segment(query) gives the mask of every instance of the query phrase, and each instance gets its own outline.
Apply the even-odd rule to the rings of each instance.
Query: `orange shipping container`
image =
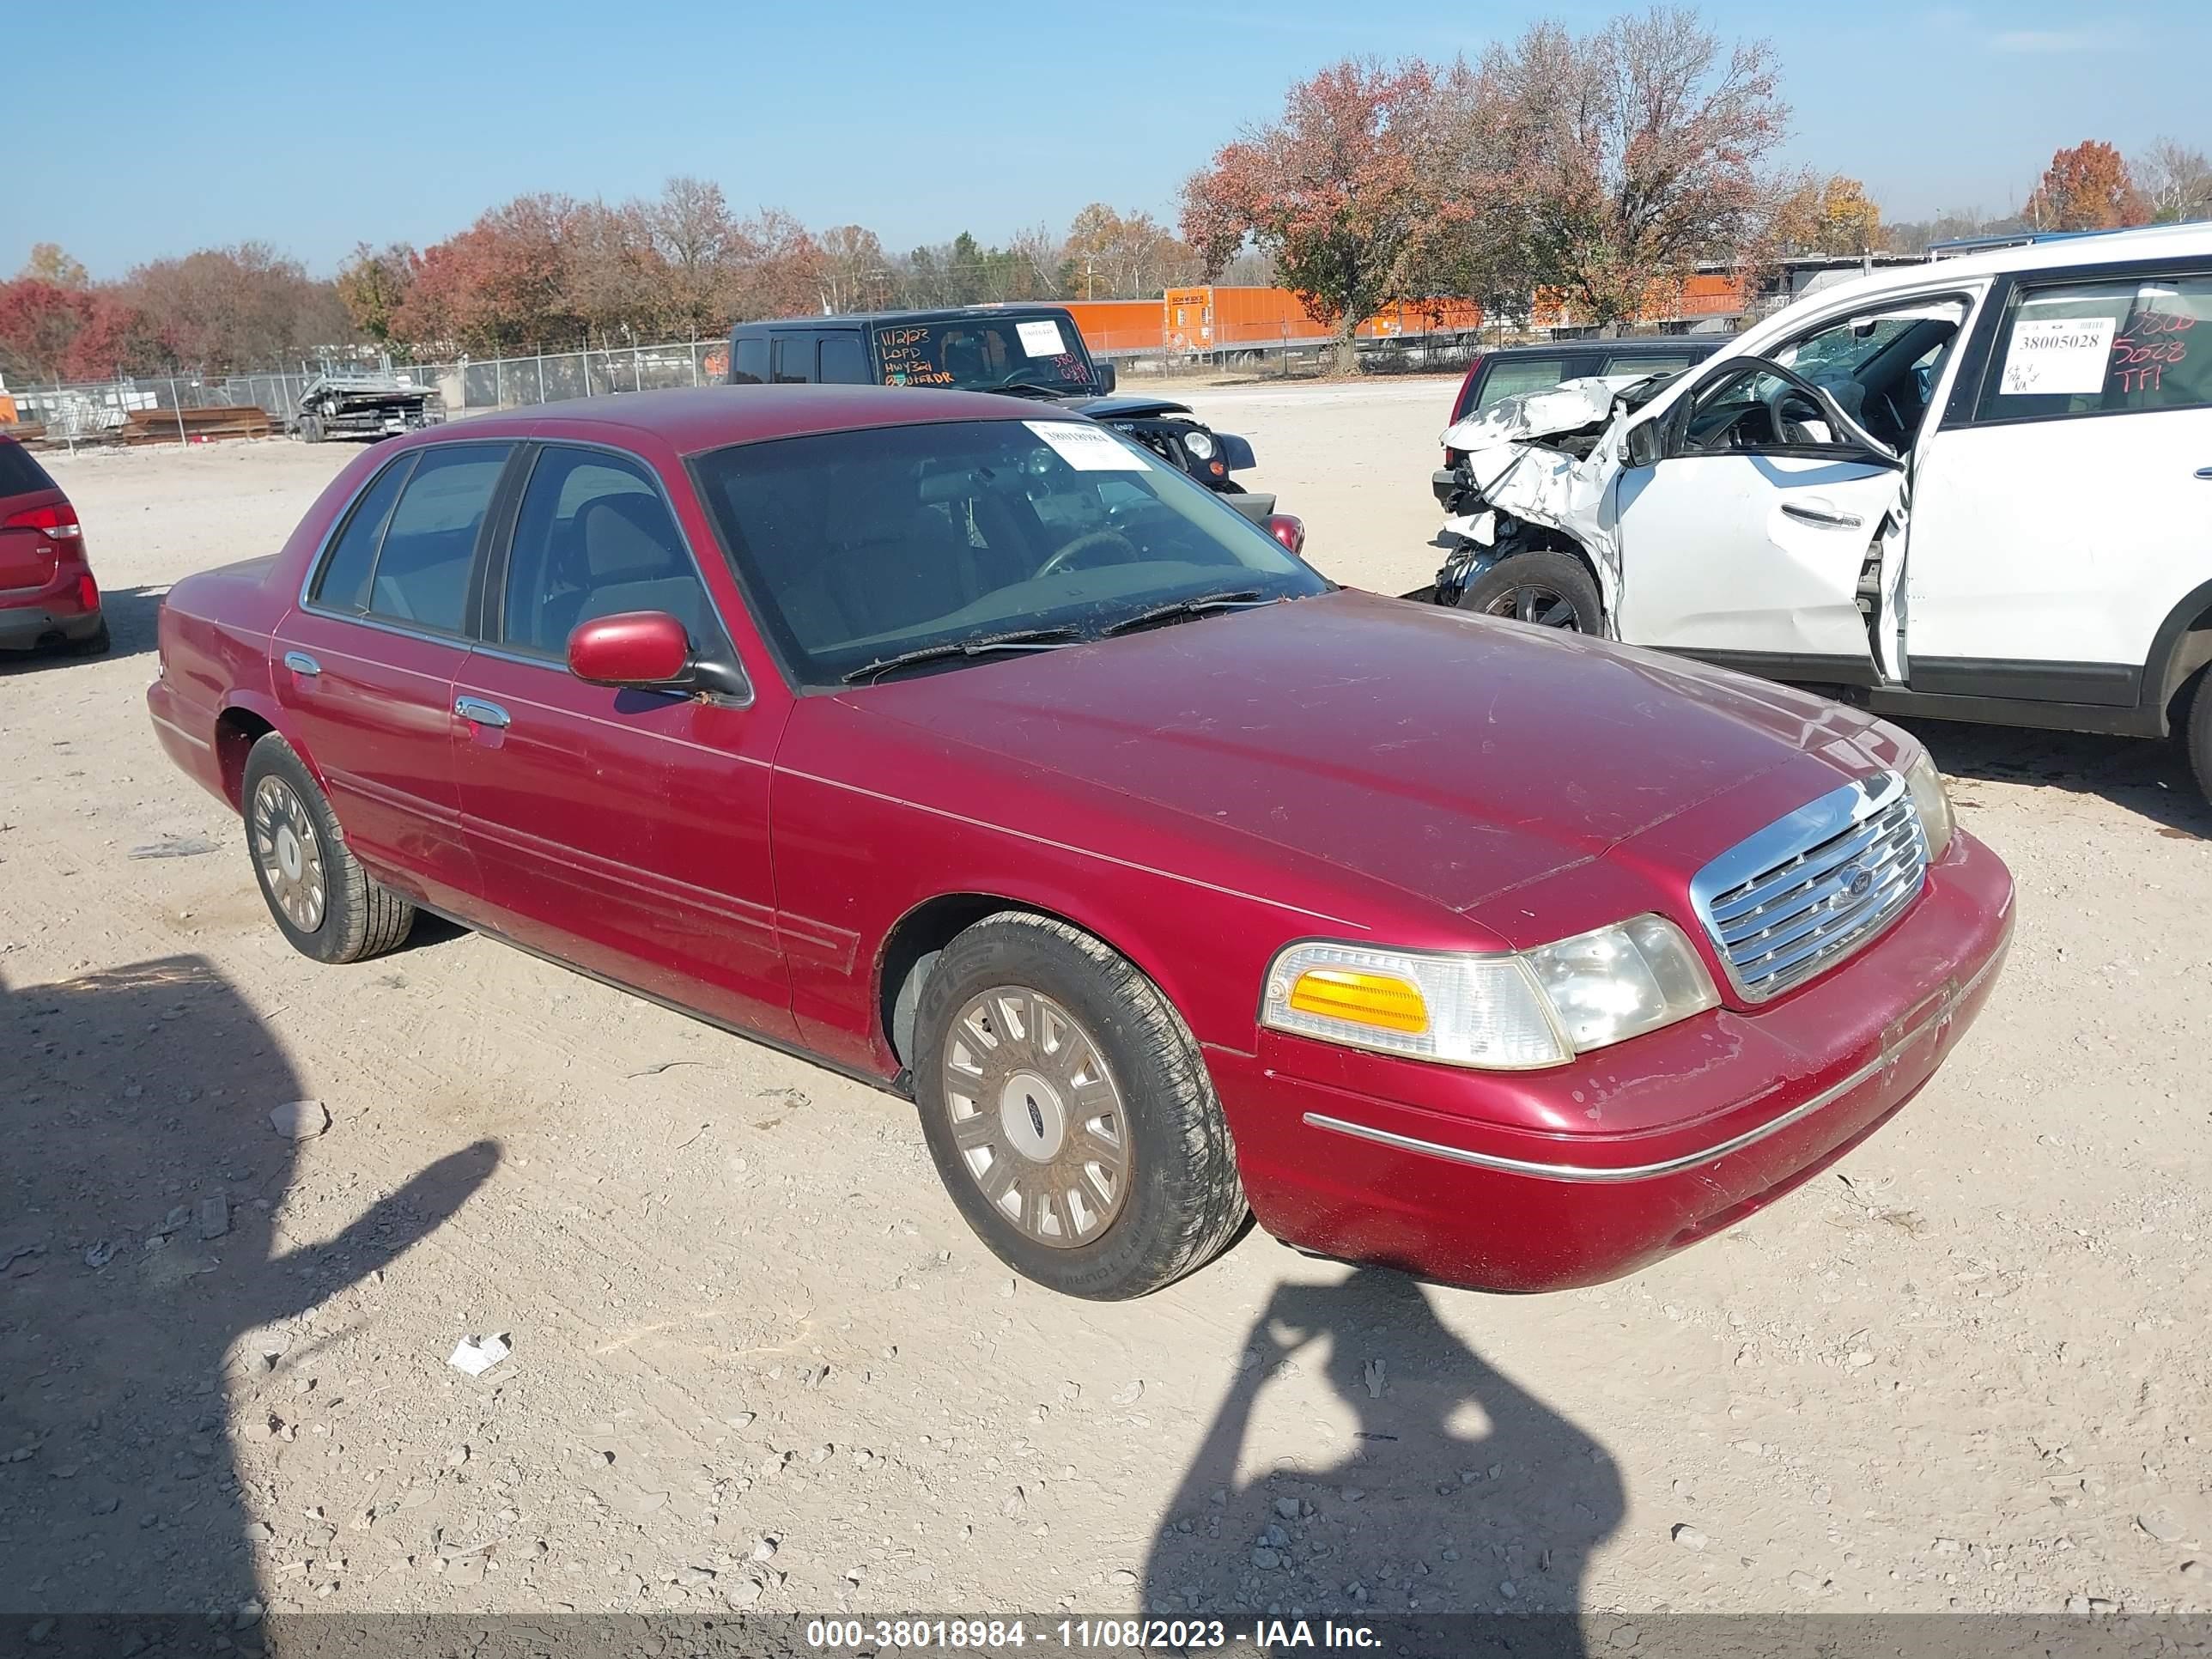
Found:
[[[1213,286],[1168,289],[1164,295],[1166,343],[1170,349],[1196,352],[1324,341],[1335,337],[1334,323],[1313,318],[1291,291],[1271,287]],[[1482,312],[1472,301],[1432,300],[1399,302],[1359,325],[1358,337],[1375,339],[1439,331],[1472,331],[1482,325]]]
[[[1093,353],[1158,352],[1163,348],[1163,305],[1158,300],[1119,300],[1065,302],[1088,349]]]

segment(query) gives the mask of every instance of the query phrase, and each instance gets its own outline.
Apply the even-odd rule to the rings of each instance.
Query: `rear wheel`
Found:
[[[65,648],[72,654],[88,656],[104,654],[111,648],[112,636],[108,623],[103,616],[95,631],[83,639],[68,641]]]
[[[927,1140],[943,1182],[971,1228],[1007,1265],[1051,1290],[1112,1301],[1146,1294],[1205,1264],[1232,1237],[1247,1213],[1228,1130],[1194,1039],[1159,989],[1116,952],[1069,925],[1034,913],[1006,911],[970,927],[944,950],[923,989],[917,1014],[916,1096]]]
[[[260,738],[248,754],[242,784],[245,821],[255,873],[273,919],[294,947],[315,960],[334,963],[355,962],[393,949],[405,939],[416,916],[413,904],[372,878],[345,847],[335,813],[303,762],[283,738],[272,732]]]
[[[1457,607],[1485,615],[1594,635],[1601,632],[1601,603],[1598,589],[1587,568],[1571,554],[1544,548],[1508,556],[1466,585],[1458,598]]]
[[[2199,673],[2195,691],[2190,701],[2185,737],[2192,771],[2201,793],[2212,802],[2212,668]]]
[[[325,432],[322,422],[319,416],[305,415],[299,419],[298,430],[303,441],[309,443],[319,443],[324,441]]]

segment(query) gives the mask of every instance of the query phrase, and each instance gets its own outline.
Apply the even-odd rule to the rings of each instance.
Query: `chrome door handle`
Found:
[[[493,727],[505,728],[511,724],[511,718],[507,710],[498,705],[482,699],[465,696],[456,698],[453,707],[455,714],[477,725]]]
[[[2212,466],[2206,466],[2197,469],[2194,475],[2198,480],[2212,480]]]
[[[1784,514],[1808,524],[1825,528],[1855,529],[1862,527],[1863,520],[1859,516],[1847,514],[1836,514],[1795,503],[1784,503],[1780,509]]]
[[[307,653],[296,651],[288,651],[283,657],[283,665],[295,673],[307,677],[317,677],[322,672],[321,665],[318,660]]]

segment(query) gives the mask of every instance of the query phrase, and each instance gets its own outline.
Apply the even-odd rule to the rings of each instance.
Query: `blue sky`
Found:
[[[718,179],[739,210],[780,205],[814,227],[858,221],[897,250],[969,229],[988,242],[1098,199],[1171,217],[1179,181],[1244,123],[1273,115],[1290,82],[1344,54],[1471,56],[1544,15],[1586,30],[1620,7],[1607,4],[1455,6],[1444,0],[1371,12],[1330,0],[1143,4],[761,4],[389,0],[200,5],[79,0],[10,7],[4,54],[15,66],[9,160],[0,179],[0,275],[15,270],[34,240],[58,240],[100,276],[191,246],[261,239],[327,273],[357,240],[433,242],[513,194],[544,189],[617,199],[683,172]],[[1764,35],[1778,47],[1794,118],[1789,160],[1862,178],[1891,218],[1963,205],[1998,211],[2017,204],[2055,147],[2094,136],[2135,150],[2162,134],[2212,150],[2212,101],[2203,95],[2212,8],[2164,0],[2124,7],[1774,4],[1705,6],[1723,37]]]

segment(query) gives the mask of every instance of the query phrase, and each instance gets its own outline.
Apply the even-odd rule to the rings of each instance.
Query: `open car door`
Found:
[[[1796,372],[1760,357],[1718,364],[1703,383],[1657,416],[1626,429],[1624,467],[1615,484],[1621,585],[1617,629],[1623,641],[1673,649],[1771,678],[1837,684],[1879,683],[1861,591],[1876,592],[1883,546],[1901,533],[1905,472],[1899,454],[1848,416],[1828,392]]]

